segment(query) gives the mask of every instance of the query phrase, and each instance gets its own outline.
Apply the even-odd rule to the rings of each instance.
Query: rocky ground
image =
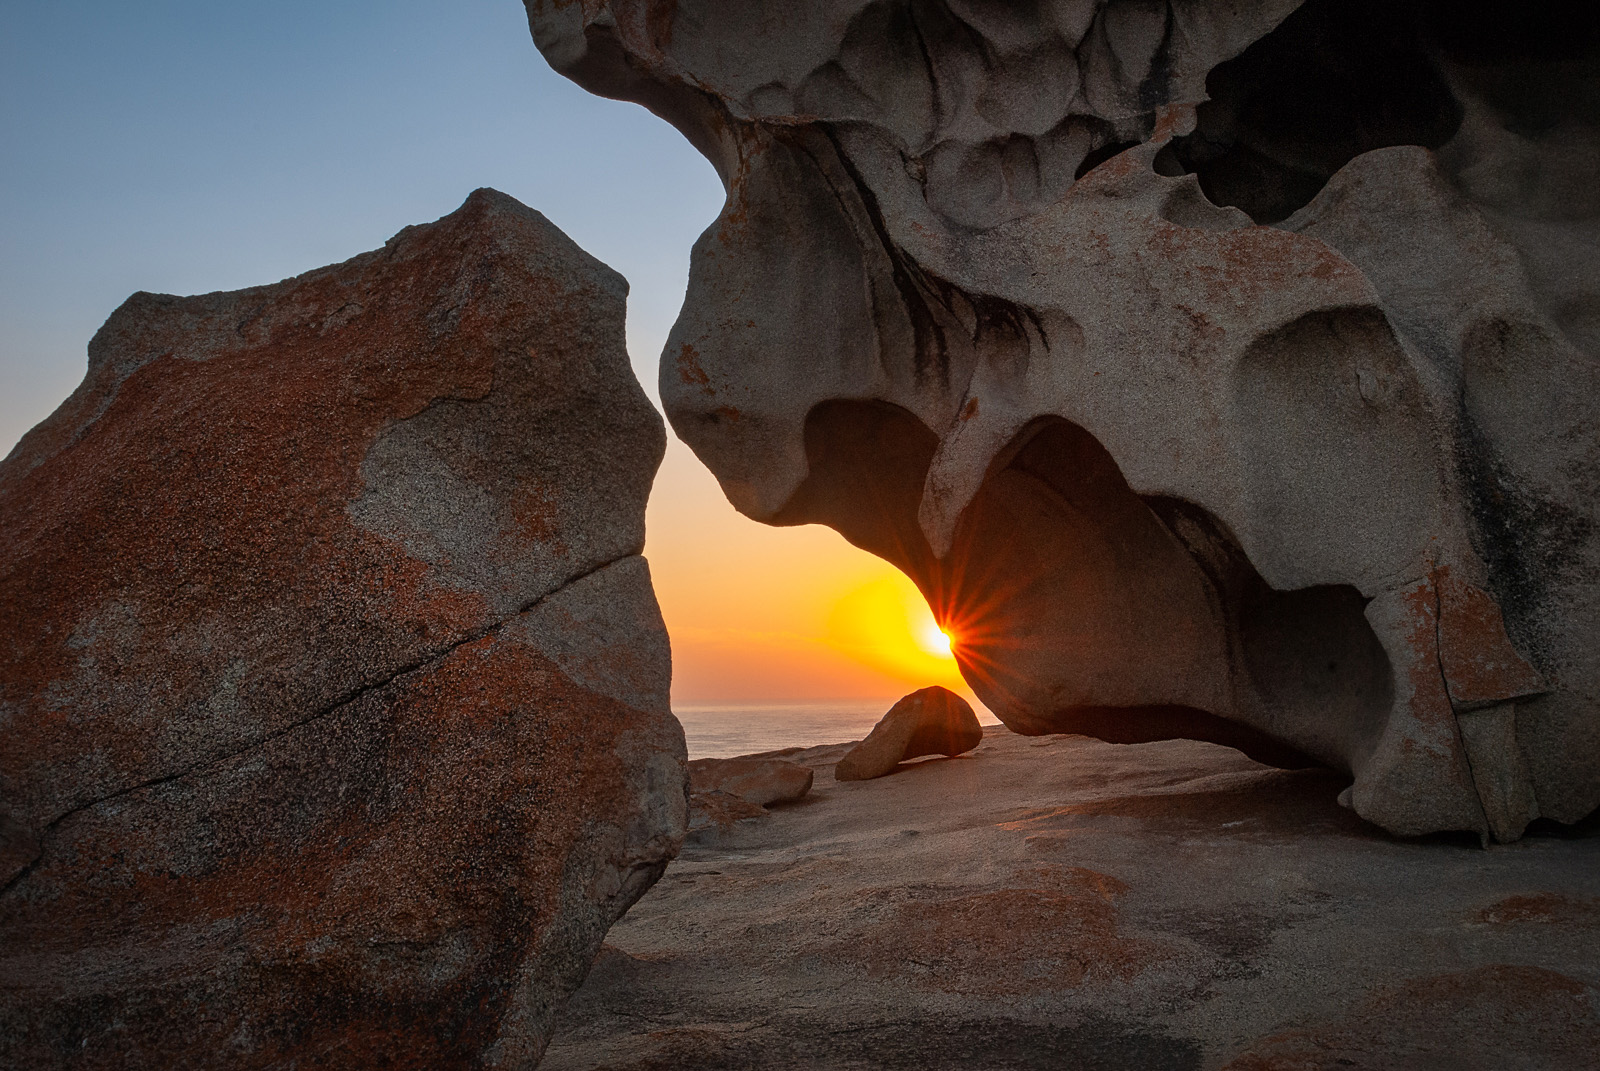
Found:
[[[1186,741],[1114,746],[1080,736],[1022,737],[993,726],[975,753],[920,761],[876,781],[837,783],[831,770],[848,745],[776,753],[816,770],[810,796],[724,830],[703,827],[657,886],[617,924],[547,1053],[544,1069],[1095,1069],[1555,1069],[1600,1067],[1600,826],[1539,829],[1519,843],[1485,849],[1466,839],[1395,840],[1336,805],[1342,781],[1328,772],[1271,770],[1217,745]]]

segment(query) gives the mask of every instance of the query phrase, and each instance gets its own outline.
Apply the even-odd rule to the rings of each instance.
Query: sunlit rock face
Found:
[[[669,646],[641,551],[646,500],[665,431],[630,370],[624,344],[625,282],[531,209],[487,189],[445,219],[403,231],[381,250],[271,286],[193,297],[135,294],[94,338],[84,384],[0,464],[0,1068],[529,1068],[538,1062],[560,1006],[583,978],[609,927],[660,875],[687,832],[684,739],[668,708]]]
[[[1351,806],[1400,835],[1462,829],[1513,840],[1535,816],[1573,822],[1600,804],[1600,552],[1594,526],[1600,458],[1594,419],[1600,342],[1600,55],[1594,16],[1582,5],[1502,5],[1376,0],[842,1],[780,4],[750,0],[528,0],[535,41],[556,68],[597,93],[639,101],[673,123],[716,165],[729,190],[724,212],[695,246],[687,301],[661,363],[668,417],[746,515],[774,524],[825,523],[910,573],[953,635],[964,675],[994,712],[1019,732],[1084,732],[1121,742],[1185,735],[1228,742],[1270,762],[1316,761],[1352,773]]]

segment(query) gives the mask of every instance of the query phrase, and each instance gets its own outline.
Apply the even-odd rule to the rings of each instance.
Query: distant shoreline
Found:
[[[862,739],[899,697],[878,699],[811,700],[776,702],[764,700],[674,704],[673,712],[685,729],[689,758],[724,758],[772,751],[790,747],[809,747]],[[989,710],[977,707],[980,721],[986,724],[999,724]]]

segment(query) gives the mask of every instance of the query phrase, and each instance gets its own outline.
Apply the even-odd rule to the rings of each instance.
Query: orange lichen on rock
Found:
[[[1549,688],[1541,675],[1515,650],[1507,636],[1500,607],[1490,595],[1478,587],[1461,580],[1448,567],[1439,570],[1434,578],[1439,600],[1439,656],[1453,704],[1466,710],[1545,692]]]
[[[1575,977],[1535,966],[1494,964],[1456,972],[1431,975],[1380,989],[1356,1009],[1329,1021],[1294,1028],[1253,1043],[1249,1051],[1225,1065],[1225,1071],[1314,1071],[1339,1065],[1382,1071],[1406,1071],[1419,1067],[1440,1066],[1439,1054],[1450,1053],[1449,1065],[1469,1071],[1489,1071],[1507,1066],[1506,1060],[1516,1053],[1528,1067],[1573,1068],[1592,1066],[1594,1054],[1600,1050],[1600,1015],[1595,1011],[1600,989]],[[1471,1037],[1470,1049],[1460,1042]]]
[[[1585,928],[1600,928],[1600,897],[1576,897],[1544,892],[1537,892],[1504,897],[1477,914],[1476,921],[1492,925],[1527,923],[1552,924]]]
[[[867,927],[845,952],[871,976],[895,976],[920,987],[967,995],[1034,994],[1086,985],[1125,983],[1178,954],[1173,947],[1119,933],[1116,902],[1127,890],[1117,878],[1079,867],[1040,867],[1006,888],[949,897],[921,896],[900,901],[888,921]]]

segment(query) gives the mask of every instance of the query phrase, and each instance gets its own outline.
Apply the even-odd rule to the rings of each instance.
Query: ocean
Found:
[[[892,706],[898,696],[880,700],[862,699],[776,703],[769,702],[674,705],[674,712],[684,727],[689,759],[736,756],[788,748],[847,742],[862,739]],[[987,710],[976,709],[981,723],[999,724]]]

